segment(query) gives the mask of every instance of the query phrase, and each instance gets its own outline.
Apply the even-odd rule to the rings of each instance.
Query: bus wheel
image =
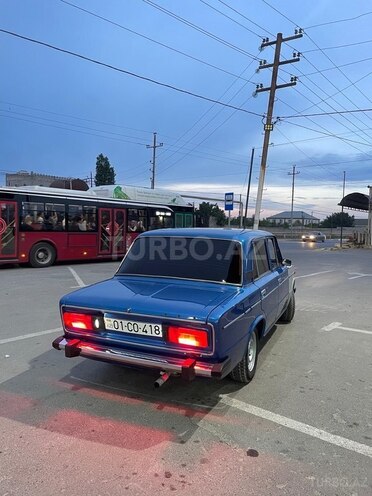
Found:
[[[55,260],[56,256],[56,252],[52,245],[45,243],[41,242],[34,245],[30,252],[30,263],[32,267],[37,268],[47,267],[53,264]]]

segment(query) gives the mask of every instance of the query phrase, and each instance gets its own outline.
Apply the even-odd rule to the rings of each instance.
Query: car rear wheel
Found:
[[[295,296],[293,292],[288,303],[286,309],[279,319],[279,322],[286,323],[290,323],[293,319],[295,312]]]
[[[251,333],[246,352],[242,359],[235,368],[231,371],[230,375],[232,379],[238,382],[245,383],[249,383],[253,378],[255,374],[257,365],[258,347],[258,338],[257,331],[256,329]]]
[[[53,246],[48,243],[41,242],[34,245],[31,250],[30,255],[30,263],[32,267],[37,268],[47,267],[53,264],[55,260],[56,256],[56,252]]]

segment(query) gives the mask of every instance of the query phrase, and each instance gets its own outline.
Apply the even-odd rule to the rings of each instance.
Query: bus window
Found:
[[[184,227],[184,217],[182,213],[176,213],[175,216],[175,226],[176,228],[180,228]]]
[[[45,222],[44,213],[44,203],[32,202],[22,202],[21,225],[21,230],[40,230],[44,229],[44,220]]]
[[[99,253],[110,253],[111,251],[111,227],[112,220],[111,213],[111,209],[100,209],[100,232],[99,249]]]
[[[166,216],[165,218],[164,216],[163,223],[163,227],[166,228],[172,228],[173,226],[173,221],[172,217]]]
[[[84,218],[86,221],[87,231],[97,231],[97,207],[85,206],[83,208],[83,214]]]
[[[74,231],[78,232],[81,230],[86,230],[86,228],[80,228],[78,225],[83,226],[82,222],[84,221],[83,216],[83,209],[82,205],[69,205],[68,208],[68,231],[70,231],[74,232]]]
[[[193,227],[194,223],[193,222],[193,214],[189,213],[185,213],[184,215],[185,219],[185,227],[188,228]]]
[[[125,251],[125,209],[114,209],[114,232],[113,249],[114,253],[123,254]]]
[[[128,233],[132,232],[136,232],[140,233],[147,230],[147,222],[146,211],[142,209],[128,209],[128,224],[127,229]]]
[[[97,208],[95,207],[79,205],[68,205],[68,230],[74,232],[78,232],[97,231]]]
[[[64,223],[65,215],[65,204],[46,203],[45,206],[44,218],[45,218],[44,226],[45,230],[50,230],[61,231],[65,229]]]

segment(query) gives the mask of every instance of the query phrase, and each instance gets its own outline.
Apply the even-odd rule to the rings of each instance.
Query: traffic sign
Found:
[[[234,206],[233,204],[234,202],[234,193],[232,192],[230,193],[225,193],[225,210],[229,211],[233,210]]]

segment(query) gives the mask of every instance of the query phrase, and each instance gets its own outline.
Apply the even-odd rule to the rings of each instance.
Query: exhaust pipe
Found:
[[[154,386],[155,388],[159,388],[170,378],[170,374],[166,372],[161,372],[161,376],[154,382]]]

